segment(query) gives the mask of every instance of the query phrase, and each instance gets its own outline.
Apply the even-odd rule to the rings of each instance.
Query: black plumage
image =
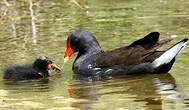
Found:
[[[157,49],[161,47],[163,45],[171,41],[173,38],[169,37],[162,40],[159,40],[159,35],[161,35],[157,32],[152,32],[147,35],[144,37],[134,42],[127,46],[121,47],[110,51],[104,52],[101,48],[96,38],[89,32],[81,30],[77,30],[77,31],[71,33],[67,40],[67,48],[65,52],[65,58],[67,58],[71,56],[74,52],[78,52],[78,54],[73,64],[73,69],[74,73],[83,74],[81,75],[89,76],[93,76],[97,75],[101,76],[112,75],[110,76],[117,75],[137,74],[150,73],[166,73],[170,70],[172,66],[175,61],[175,58],[185,46],[188,39],[184,39],[165,51],[158,51]]]
[[[36,59],[33,63],[34,64],[23,65],[19,65],[9,66],[9,67],[5,69],[4,76],[3,78],[5,79],[12,80],[22,80],[33,79],[44,78],[49,76],[49,70],[51,69],[55,69],[59,71],[61,70],[50,60],[46,57],[44,56],[40,56],[40,57]]]

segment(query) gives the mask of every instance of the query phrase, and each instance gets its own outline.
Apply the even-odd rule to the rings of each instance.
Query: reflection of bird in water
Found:
[[[71,85],[69,85],[69,89],[68,91],[72,93],[71,97],[77,99],[85,99],[85,102],[80,101],[76,102],[73,102],[71,106],[79,108],[83,110],[88,109],[95,107],[95,103],[98,106],[103,105],[106,107],[111,106],[112,108],[110,109],[118,108],[122,108],[132,109],[130,110],[137,108],[137,106],[145,108],[148,110],[161,110],[163,105],[162,101],[166,100],[170,100],[174,101],[177,100],[184,99],[184,94],[177,90],[174,77],[173,77],[169,74],[151,74],[151,75],[129,76],[125,78],[117,78],[110,80],[102,81],[90,82],[82,80],[77,80],[78,83]],[[132,105],[136,105],[136,106],[130,106]]]

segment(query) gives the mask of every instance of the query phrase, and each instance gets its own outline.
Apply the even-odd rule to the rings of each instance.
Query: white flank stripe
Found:
[[[106,73],[112,71],[114,69],[109,69],[104,72]]]

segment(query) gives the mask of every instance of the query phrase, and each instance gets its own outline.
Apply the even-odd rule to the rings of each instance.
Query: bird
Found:
[[[186,45],[188,38],[185,38],[166,50],[160,52],[158,49],[165,44],[166,44],[176,37],[176,35],[160,40],[159,41],[160,32],[151,32],[144,37],[139,39],[135,41],[129,45],[121,47],[111,50],[107,51],[103,51],[100,45],[95,36],[91,33],[87,31],[79,29],[71,32],[67,39],[66,44],[66,48],[64,54],[64,62],[67,62],[71,58],[74,53],[78,53],[73,63],[72,67],[73,73],[86,77],[98,76],[104,78],[102,77],[109,76],[134,75],[138,75],[147,73],[152,74],[164,73],[168,73],[174,63],[177,56]]]
[[[34,62],[32,63],[34,64],[30,64],[20,65],[16,64],[8,67],[5,69],[3,79],[10,80],[25,80],[36,79],[49,77],[49,70],[57,70],[55,71],[60,72],[61,70],[56,64],[51,61],[48,57],[44,56],[39,56],[41,57],[36,58]]]

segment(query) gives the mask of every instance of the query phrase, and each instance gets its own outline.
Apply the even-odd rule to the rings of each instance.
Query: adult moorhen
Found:
[[[159,33],[157,32],[152,32],[143,38],[136,41],[127,46],[122,47],[117,49],[105,52],[102,50],[96,38],[89,32],[88,32],[81,30],[75,30],[77,31],[71,33],[69,37],[67,39],[67,45],[64,57],[65,62],[66,61],[71,57],[74,52],[78,52],[78,54],[73,64],[72,68],[74,72],[75,73],[89,77],[90,76],[108,76],[106,75],[114,76],[132,74],[156,73],[167,73],[171,68],[174,62],[176,57],[185,46],[188,39],[186,38],[177,43],[173,46],[165,51],[157,51],[157,49],[168,42],[172,40],[172,37],[162,40],[159,41]]]
[[[61,71],[59,67],[56,65],[50,60],[46,57],[45,56],[41,56],[35,60],[33,64],[27,65],[19,65],[11,66],[6,69],[4,73],[4,77],[3,77],[4,79],[13,80],[22,80],[33,79],[44,78],[49,76],[49,70],[54,70]]]

